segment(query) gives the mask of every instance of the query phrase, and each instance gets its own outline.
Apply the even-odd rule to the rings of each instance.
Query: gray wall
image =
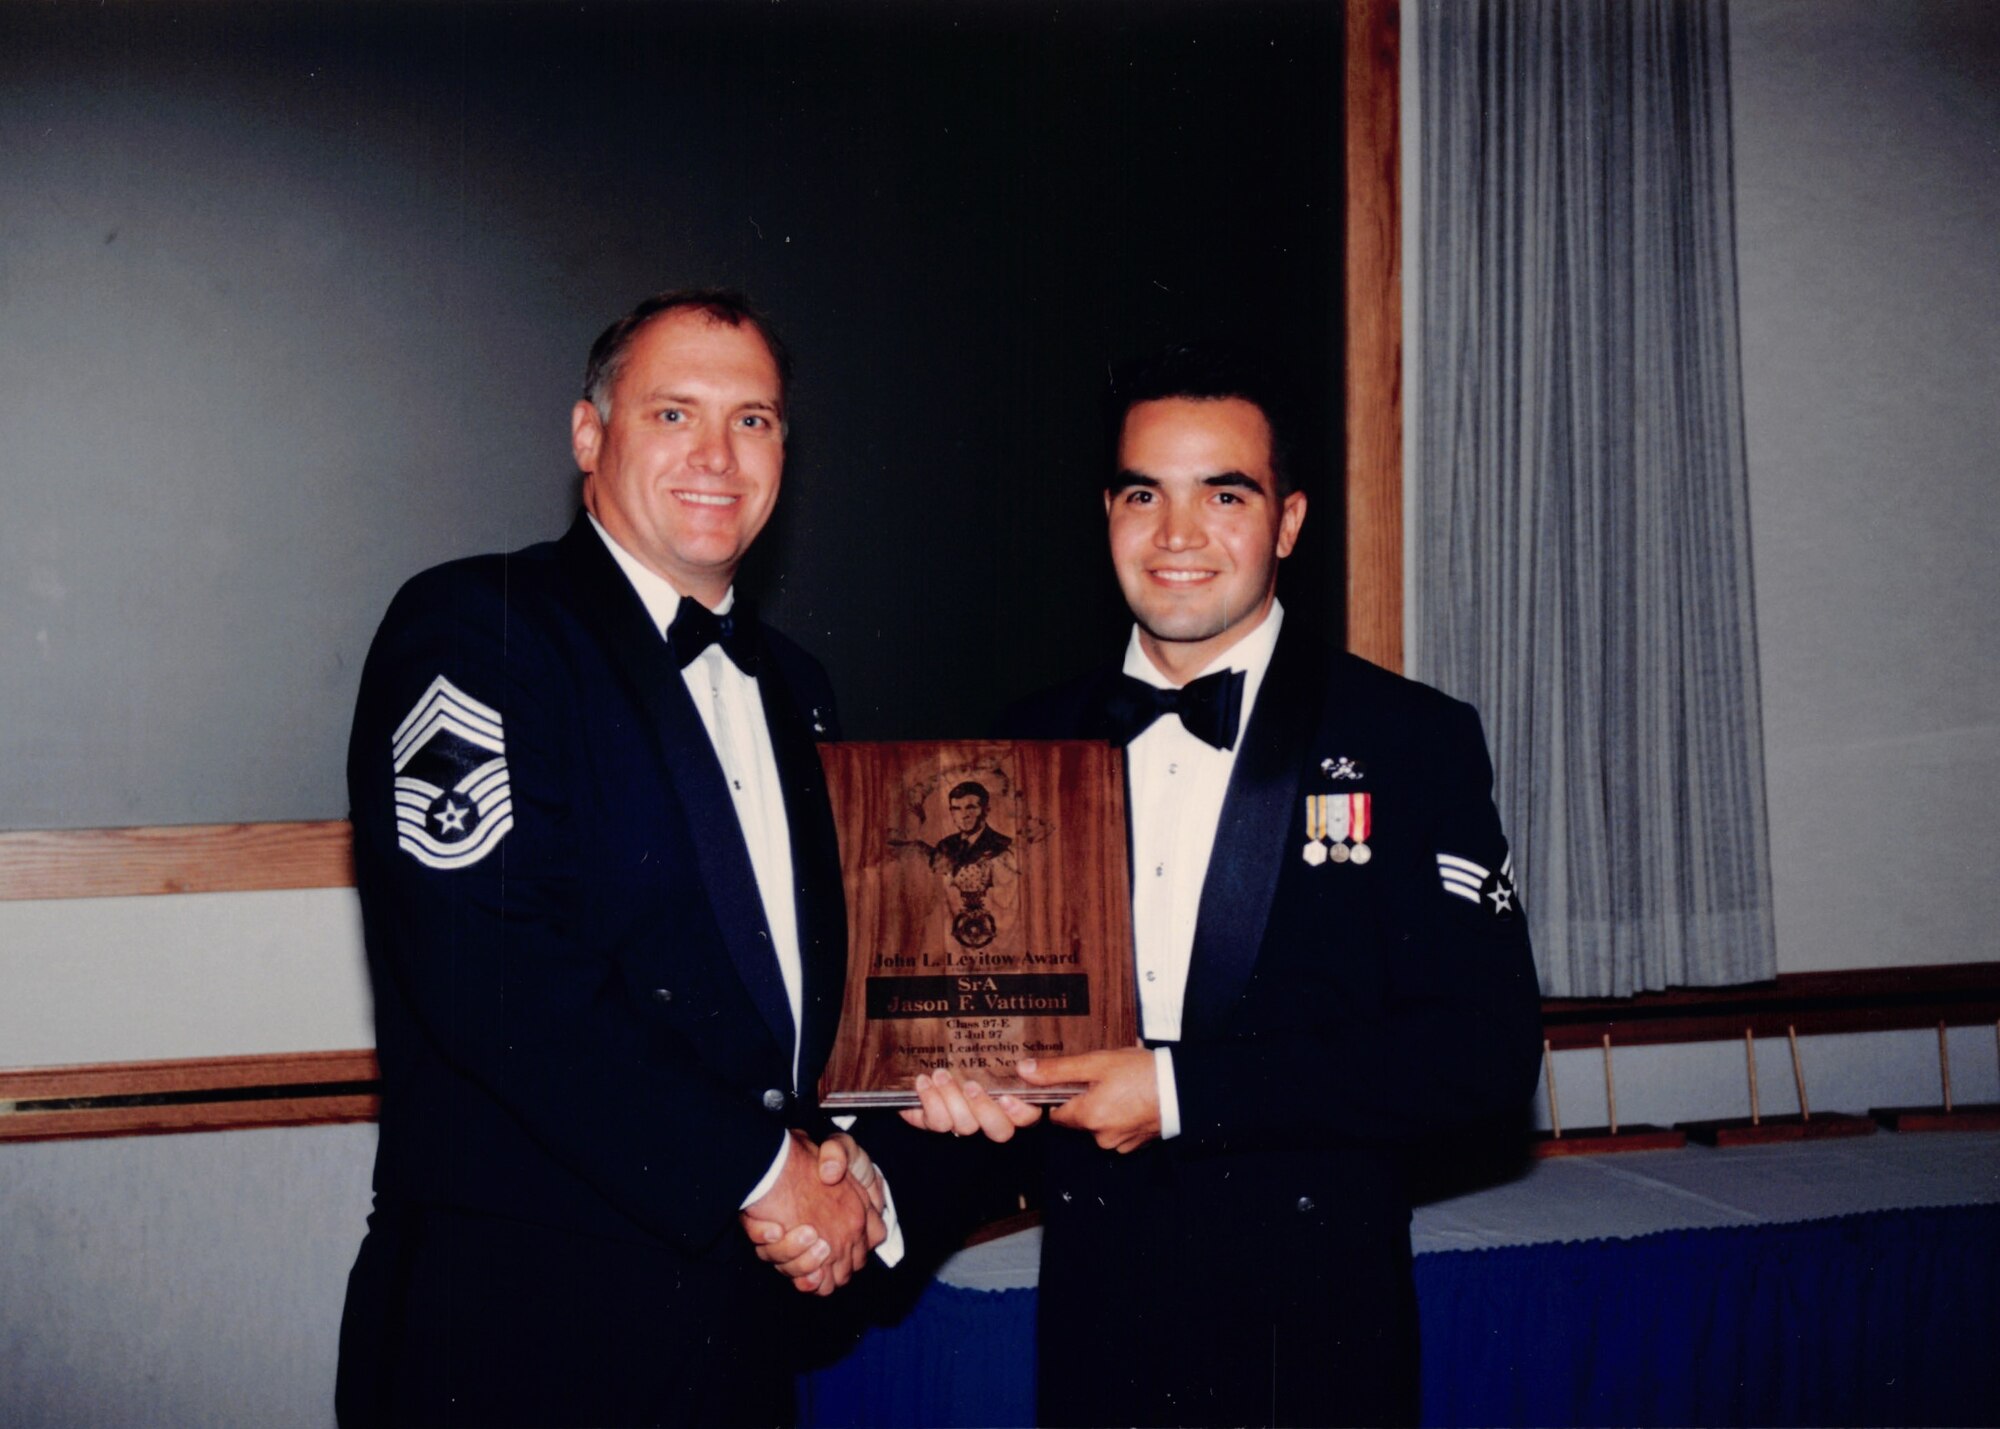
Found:
[[[345,1279],[365,1218],[375,1127],[348,1126],[0,1146],[0,1422],[16,1426],[123,1429],[127,1426],[331,1426],[333,1375]]]
[[[262,55],[254,28],[233,54],[221,33],[156,34],[161,22],[117,6],[93,23],[74,6],[0,15],[0,432],[0,829],[343,816],[343,730],[372,626],[401,578],[449,556],[520,544],[560,529],[571,507],[563,400],[610,295],[550,262],[490,196],[465,190],[466,156],[437,138],[458,120],[449,90],[423,98],[332,40],[321,54]],[[687,263],[685,252],[666,253],[660,272]]]
[[[2000,501],[2000,83],[2000,6],[1975,0],[1735,0],[1731,14],[1744,384],[1780,967],[1783,971],[1993,959],[2000,886],[1989,865],[2000,840]]]
[[[1316,4],[994,6],[982,3],[357,5],[334,0],[57,0],[0,11],[0,829],[340,817],[342,757],[360,659],[397,583],[436,561],[558,535],[574,506],[567,417],[591,338],[642,294],[670,285],[739,285],[771,310],[799,360],[785,496],[743,579],[770,615],[821,654],[837,678],[852,738],[959,736],[985,728],[1002,702],[1107,656],[1123,627],[1103,551],[1097,399],[1107,359],[1175,337],[1226,336],[1269,344],[1326,396],[1305,443],[1309,460],[1336,448],[1339,311],[1338,12]],[[1301,620],[1338,625],[1338,502],[1323,502],[1291,574]]]

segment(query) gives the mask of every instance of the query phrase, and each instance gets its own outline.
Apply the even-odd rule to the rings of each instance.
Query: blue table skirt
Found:
[[[1793,1224],[1671,1231],[1635,1238],[1424,1254],[1415,1260],[1423,1336],[1423,1418],[1426,1425],[2000,1425],[2000,1205],[1875,1212]],[[845,1359],[801,1382],[801,1420],[814,1426],[1023,1425],[1033,1424],[1035,1290],[979,1291],[936,1284],[901,1325],[870,1333]]]
[[[2000,1425],[2000,1205],[1876,1212],[1802,1223],[1665,1232],[1627,1240],[1547,1244],[1420,1256],[1416,1262],[1424,1351],[1424,1423],[1431,1425]]]
[[[933,1282],[907,1317],[893,1327],[872,1329],[837,1364],[801,1378],[799,1385],[800,1424],[818,1429],[960,1429],[965,1426],[1029,1426],[1034,1424],[1036,1289],[977,1290]]]

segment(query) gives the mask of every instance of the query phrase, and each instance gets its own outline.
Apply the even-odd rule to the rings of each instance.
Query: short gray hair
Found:
[[[767,319],[741,293],[724,289],[681,289],[662,292],[646,298],[603,330],[592,345],[585,370],[582,396],[595,407],[601,420],[609,421],[612,391],[634,340],[651,321],[677,311],[696,310],[706,314],[711,320],[733,328],[749,325],[761,337],[777,368],[779,380],[779,412],[781,428],[786,424],[791,365],[789,352]]]

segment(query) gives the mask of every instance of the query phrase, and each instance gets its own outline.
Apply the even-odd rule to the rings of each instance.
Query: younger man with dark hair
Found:
[[[1451,1136],[1526,1103],[1538,1056],[1538,990],[1478,718],[1470,707],[1285,629],[1275,580],[1304,523],[1308,496],[1292,484],[1282,402],[1254,370],[1213,349],[1170,350],[1114,388],[1118,454],[1104,494],[1111,559],[1135,625],[1121,661],[1019,706],[1004,732],[1017,737],[1106,738],[1127,747],[1134,933],[1144,1046],[1019,1064],[1029,1082],[1089,1086],[1053,1111],[1046,1134],[1038,1363],[1044,1424],[1397,1424],[1416,1420],[1417,1348],[1403,1153],[1416,1140]],[[939,1076],[924,1083],[913,1124],[1004,1140],[1040,1114],[1019,1100]]]

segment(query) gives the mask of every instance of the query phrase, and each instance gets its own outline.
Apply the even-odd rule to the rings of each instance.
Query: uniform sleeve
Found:
[[[1525,920],[1512,891],[1510,855],[1491,796],[1492,772],[1478,718],[1471,707],[1453,702],[1443,714],[1425,784],[1421,851],[1387,892],[1388,907],[1376,937],[1382,995],[1370,1008],[1308,1008],[1296,1024],[1231,1038],[1183,1043],[1174,1050],[1184,1145],[1192,1152],[1238,1149],[1253,1142],[1295,1142],[1302,1132],[1386,1142],[1414,1142],[1520,1110],[1531,1093],[1539,1057],[1539,994]],[[1339,956],[1334,933],[1315,931],[1327,956]]]
[[[415,1102],[399,1114],[447,1120],[452,1101],[417,1093],[431,1059],[471,1082],[551,1158],[647,1230],[693,1247],[733,1227],[738,1204],[770,1163],[785,1127],[648,1024],[644,989],[629,987],[609,951],[582,942],[580,911],[594,887],[580,863],[576,684],[550,641],[502,600],[499,581],[420,577],[399,595],[376,638],[364,675],[348,760],[357,876],[377,990],[377,1021],[388,1097],[404,1092]],[[423,1134],[465,1141],[448,1152],[457,1175],[476,1177],[481,1155],[499,1156],[464,1127],[439,1124]]]

